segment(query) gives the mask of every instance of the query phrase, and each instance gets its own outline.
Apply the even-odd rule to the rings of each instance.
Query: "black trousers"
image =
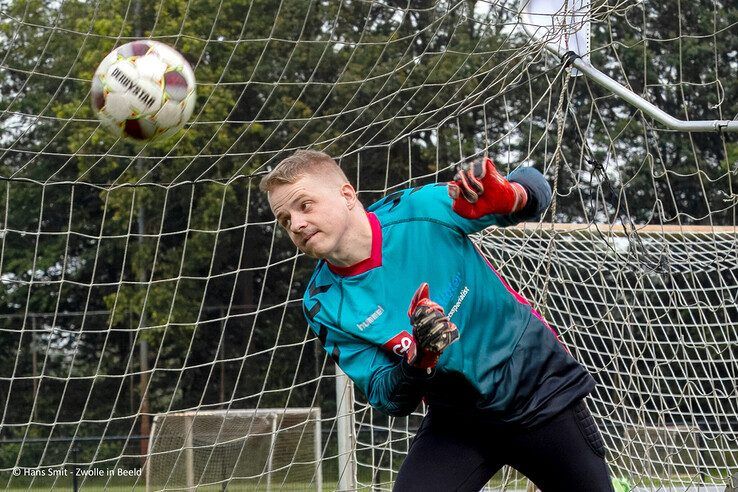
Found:
[[[479,491],[503,465],[510,465],[530,479],[542,492],[609,492],[613,490],[606,461],[604,443],[595,422],[583,401],[579,401],[548,421],[530,429],[513,429],[485,424],[483,420],[431,408],[421,424],[395,482],[394,490],[400,492],[424,491]]]

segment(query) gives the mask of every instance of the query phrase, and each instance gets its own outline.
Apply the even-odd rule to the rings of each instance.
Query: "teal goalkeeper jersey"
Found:
[[[303,297],[303,308],[309,324],[326,350],[373,406],[387,414],[399,416],[412,412],[423,397],[431,405],[466,412],[482,412],[496,422],[530,426],[550,418],[592,390],[595,382],[561,344],[555,333],[525,299],[509,286],[475,247],[468,235],[492,225],[504,226],[533,217],[489,215],[477,220],[466,219],[453,211],[445,182],[400,191],[386,197],[366,209],[372,229],[372,256],[353,267],[339,268],[320,260]],[[431,299],[441,305],[459,330],[460,339],[445,350],[431,373],[411,367],[402,358],[414,342],[407,312],[412,296],[423,281],[429,283]],[[550,199],[541,189],[550,190],[542,175],[530,167],[518,173],[532,200],[540,205],[536,215],[546,208]],[[517,182],[515,171],[508,178]]]

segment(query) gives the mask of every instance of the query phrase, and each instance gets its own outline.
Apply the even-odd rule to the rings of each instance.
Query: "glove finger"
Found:
[[[425,345],[431,344],[443,337],[444,333],[456,328],[455,325],[451,324],[447,317],[444,317],[436,320],[429,324],[424,326],[418,330],[418,335]],[[454,328],[450,328],[451,325]]]
[[[470,186],[477,195],[482,195],[484,191],[484,188],[479,176],[473,171],[469,170],[467,173],[468,178],[468,182]]]
[[[443,307],[434,302],[426,298],[420,300],[409,314],[410,318],[411,324],[419,323],[421,319],[423,319],[430,315],[431,316],[444,316],[444,311]]]
[[[496,171],[496,168],[493,162],[488,156],[483,159],[475,163],[474,168],[476,177],[481,180],[486,176],[488,171]]]
[[[448,193],[450,197],[455,201],[458,197],[460,193],[458,185],[452,182],[451,182],[447,184],[448,188]]]
[[[475,203],[478,199],[478,195],[475,191],[473,186],[469,182],[468,176],[466,172],[464,172],[459,175],[457,182],[464,198],[464,199],[470,203]]]
[[[455,166],[455,171],[454,180],[457,181],[459,180],[461,175],[466,173],[470,168],[470,164],[467,162],[461,162]]]
[[[449,336],[449,341],[448,345],[450,345],[456,342],[460,338],[459,331],[455,324],[449,321],[450,327],[448,332]]]
[[[446,349],[450,345],[459,339],[458,330],[452,322],[448,321],[444,324],[444,328],[434,335],[435,336],[427,341],[427,347],[428,349],[440,352]]]
[[[423,350],[427,351],[431,351],[440,352],[446,347],[446,343],[447,335],[441,331],[433,337],[429,339],[425,340],[422,346]]]
[[[432,306],[422,304],[416,307],[410,315],[410,322],[414,325],[418,325],[427,323],[438,315],[443,315],[439,311]]]
[[[425,301],[429,301],[428,297],[429,295],[429,287],[427,283],[423,282],[418,288],[414,294],[408,309],[408,316],[412,318],[412,315],[418,306]]]
[[[459,334],[458,330],[454,324],[452,323],[448,323],[452,326],[451,327],[446,333],[448,336],[446,340],[446,344],[445,348],[446,348],[452,344],[459,340]]]
[[[430,323],[427,324],[424,333],[425,337],[429,340],[434,338],[443,333],[447,330],[448,319],[444,317],[435,319]]]
[[[439,337],[444,331],[443,325],[435,324],[426,324],[428,325],[420,326],[413,330],[413,336],[420,347],[425,349],[429,347],[431,343]]]
[[[483,186],[480,180],[485,174],[484,168],[479,168],[477,163],[462,162],[456,166],[456,172],[454,178],[455,184],[460,187],[465,199],[471,203],[477,202],[476,201],[483,191]]]
[[[420,333],[424,334],[429,333],[433,330],[436,323],[437,316],[433,313],[430,313],[420,317],[414,321],[413,325],[416,330]]]
[[[440,336],[446,333],[449,333],[455,331],[459,331],[454,323],[450,321],[448,317],[444,316],[443,318],[439,319],[433,324],[431,328],[427,330],[427,339],[431,340]]]

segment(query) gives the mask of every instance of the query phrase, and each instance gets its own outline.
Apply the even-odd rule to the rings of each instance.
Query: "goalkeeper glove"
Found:
[[[485,157],[481,163],[464,163],[457,165],[454,179],[448,185],[448,192],[453,201],[453,211],[466,218],[476,219],[489,214],[507,215],[520,210],[527,204],[527,193],[524,187],[518,183],[510,182],[497,171],[491,158]]]
[[[429,287],[427,283],[423,283],[416,291],[409,307],[408,314],[413,330],[413,336],[415,343],[406,353],[406,361],[412,366],[429,370],[436,365],[441,354],[447,347],[459,338],[458,330],[455,324],[446,316],[442,307],[429,299]]]

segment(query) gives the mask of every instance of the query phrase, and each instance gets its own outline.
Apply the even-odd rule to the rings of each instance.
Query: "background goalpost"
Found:
[[[723,490],[738,470],[738,249],[736,211],[737,140],[731,131],[738,108],[738,7],[727,1],[592,0],[587,20],[591,30],[589,61],[605,75],[651,105],[638,108],[591,76],[577,77],[550,53],[549,38],[532,35],[521,24],[521,2],[509,0],[310,0],[153,0],[0,0],[0,484],[8,489],[87,488],[242,490],[389,490],[425,409],[400,420],[373,411],[325,354],[303,319],[299,303],[314,262],[298,253],[275,224],[257,182],[263,173],[296,148],[321,148],[337,158],[367,204],[396,189],[450,179],[453,164],[489,153],[504,171],[533,164],[546,174],[556,194],[542,223],[482,232],[474,239],[506,279],[542,312],[599,382],[589,406],[601,424],[612,471],[640,490]],[[111,138],[96,121],[88,101],[92,72],[109,49],[141,36],[174,45],[192,63],[198,82],[198,103],[191,123],[172,140],[139,146]],[[490,481],[488,490],[524,490],[526,481],[507,468]]]

